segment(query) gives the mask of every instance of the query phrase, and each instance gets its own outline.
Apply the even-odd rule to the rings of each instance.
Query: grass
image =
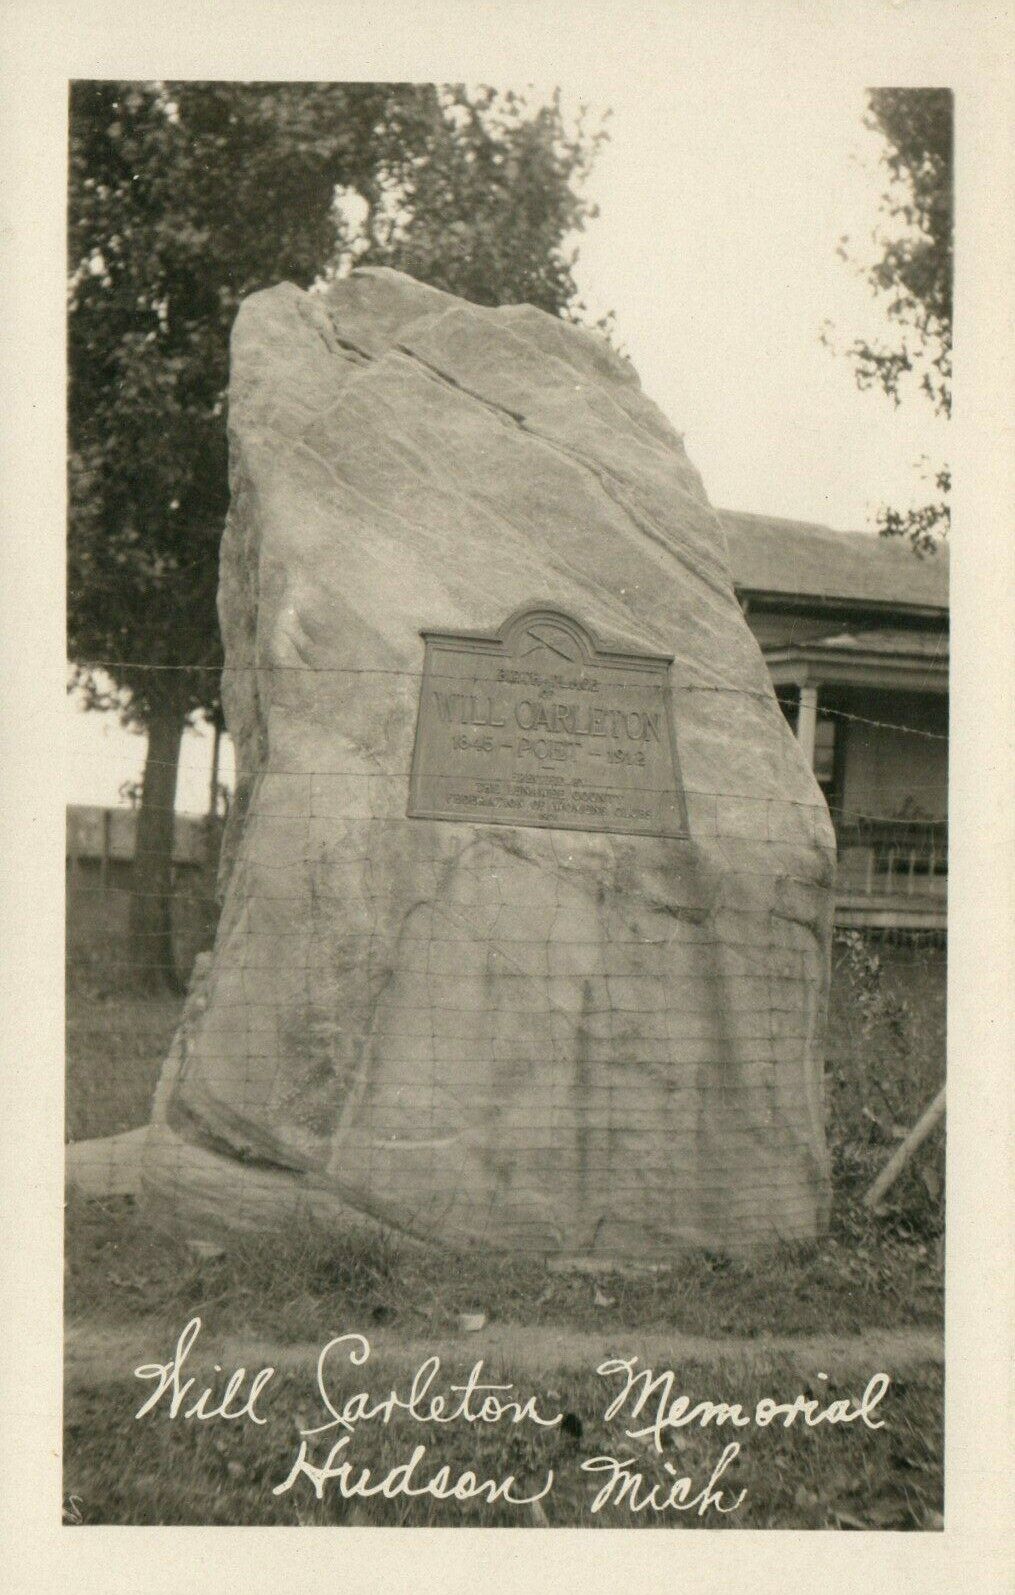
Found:
[[[176,996],[136,996],[105,988],[102,984],[78,971],[68,990],[66,1033],[67,1061],[66,1135],[70,1142],[115,1134],[147,1123],[158,1074],[179,1018],[181,1002]]]
[[[360,1427],[351,1450],[355,1461],[384,1473],[425,1442],[431,1462],[500,1478],[515,1471],[521,1488],[554,1466],[558,1479],[542,1507],[549,1524],[937,1528],[941,1513],[942,1375],[937,1360],[897,1369],[885,1407],[887,1430],[750,1428],[729,1482],[749,1494],[732,1515],[632,1514],[625,1505],[590,1515],[598,1484],[579,1464],[600,1452],[635,1457],[648,1482],[668,1483],[667,1460],[702,1487],[730,1436],[728,1431],[685,1429],[663,1457],[640,1451],[603,1419],[604,1387],[593,1368],[552,1352],[555,1334],[697,1337],[716,1345],[716,1359],[679,1362],[679,1389],[720,1400],[790,1399],[801,1387],[800,1359],[767,1341],[783,1336],[841,1336],[924,1329],[938,1334],[943,1319],[941,1136],[895,1188],[888,1213],[873,1219],[862,1206],[861,1193],[941,1082],[944,1068],[944,986],[941,954],[888,953],[872,971],[869,952],[847,943],[837,949],[829,1034],[829,1137],[835,1173],[834,1222],[822,1242],[782,1247],[755,1260],[694,1251],[666,1272],[631,1276],[551,1274],[540,1261],[477,1253],[445,1257],[357,1235],[335,1238],[307,1227],[289,1232],[285,1247],[243,1238],[218,1255],[197,1256],[184,1242],[142,1223],[129,1200],[68,1202],[66,1302],[71,1346],[75,1330],[107,1333],[117,1347],[98,1373],[72,1361],[66,1394],[65,1486],[82,1521],[116,1523],[542,1523],[529,1508],[405,1498],[345,1501],[332,1485],[319,1503],[305,1478],[285,1496],[271,1494],[295,1456],[296,1418],[313,1400],[313,1348],[337,1333],[356,1328],[374,1340],[370,1389],[407,1388],[425,1346],[438,1348],[458,1374],[473,1364],[457,1335],[459,1313],[485,1312],[495,1348],[485,1368],[528,1392],[554,1391],[571,1418],[567,1433],[454,1425],[434,1435],[404,1417]],[[68,1135],[73,1139],[119,1132],[146,1122],[152,1090],[178,1014],[176,999],[126,997],[78,969],[68,995]],[[167,1357],[184,1323],[198,1313],[208,1334],[268,1344],[280,1358],[267,1425],[172,1421],[160,1409],[139,1425],[132,1416],[144,1395],[129,1371],[149,1354]],[[521,1379],[495,1355],[499,1330],[527,1333],[543,1359]],[[839,1373],[843,1391],[856,1396],[878,1365],[864,1355]],[[722,1341],[752,1345],[752,1355],[722,1355]]]
[[[500,1322],[599,1330],[607,1326],[674,1330],[688,1336],[753,1338],[937,1325],[941,1321],[943,1284],[936,1246],[914,1236],[879,1232],[873,1220],[854,1232],[831,1235],[820,1243],[786,1245],[757,1258],[734,1258],[693,1250],[670,1270],[635,1275],[550,1273],[539,1259],[503,1257],[483,1251],[448,1256],[347,1234],[336,1240],[309,1227],[287,1233],[285,1247],[241,1237],[217,1258],[198,1258],[181,1239],[155,1232],[136,1216],[130,1201],[98,1203],[78,1198],[68,1204],[65,1302],[68,1313],[94,1321],[178,1324],[180,1312],[214,1301],[235,1330],[292,1343],[332,1333],[337,1311],[350,1321],[400,1326],[414,1336],[453,1330],[460,1313],[479,1310]]]

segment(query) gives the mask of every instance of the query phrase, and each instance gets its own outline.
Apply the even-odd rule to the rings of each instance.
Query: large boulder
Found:
[[[285,284],[247,299],[234,325],[229,410],[232,503],[222,546],[220,612],[225,645],[224,702],[239,772],[223,857],[223,908],[213,957],[195,985],[158,1093],[143,1175],[153,1209],[190,1230],[285,1225],[302,1206],[333,1226],[372,1222],[424,1241],[531,1251],[567,1259],[662,1261],[695,1244],[727,1249],[816,1235],[828,1209],[821,1064],[831,934],[834,840],[824,800],[775,699],[762,657],[733,593],[723,533],[677,433],[641,391],[633,369],[597,337],[528,307],[479,308],[386,270],[364,270],[314,295]]]

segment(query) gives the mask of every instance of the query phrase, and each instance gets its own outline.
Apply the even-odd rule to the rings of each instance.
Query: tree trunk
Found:
[[[213,742],[209,783],[209,800],[204,829],[204,862],[201,873],[201,928],[198,952],[206,951],[213,946],[219,916],[218,871],[223,829],[223,823],[218,814],[221,741],[223,726],[219,712],[212,718]]]
[[[172,864],[175,798],[180,751],[186,716],[173,706],[151,719],[148,729],[148,743],[137,826],[132,876],[128,959],[134,988],[149,991],[183,989],[174,960],[172,926]]]

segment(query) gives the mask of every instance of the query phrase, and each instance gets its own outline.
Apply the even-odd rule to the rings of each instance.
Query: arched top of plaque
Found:
[[[514,610],[495,632],[474,631],[445,632],[427,628],[420,633],[428,644],[436,642],[453,649],[485,649],[518,658],[545,650],[571,663],[598,663],[615,667],[662,667],[665,671],[672,662],[672,656],[627,651],[615,648],[600,640],[592,629],[561,609],[531,601]]]
[[[628,651],[604,645],[588,626],[556,607],[531,602],[514,611],[495,632],[424,630],[425,654],[408,805],[409,817],[667,836],[687,836],[686,813],[676,758],[669,687],[670,656]]]

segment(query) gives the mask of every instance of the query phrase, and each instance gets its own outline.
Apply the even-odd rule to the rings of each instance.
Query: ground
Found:
[[[623,1526],[917,1528],[942,1526],[942,1137],[929,1144],[875,1218],[861,1204],[863,1190],[942,1082],[944,1067],[944,959],[934,950],[880,950],[846,937],[836,947],[828,1055],[829,1138],[836,1175],[831,1232],[819,1243],[783,1247],[754,1261],[695,1251],[670,1271],[632,1276],[556,1274],[537,1260],[436,1256],[362,1237],[333,1238],[308,1230],[286,1236],[285,1249],[255,1240],[204,1255],[140,1220],[130,1200],[69,1201],[67,1212],[65,1518],[88,1523],[436,1523]],[[68,1001],[68,1139],[109,1135],[141,1124],[179,1011],[175,998],[133,998],[104,983],[93,962],[72,968]],[[306,1472],[278,1496],[298,1454],[298,1430],[326,1420],[315,1372],[319,1350],[332,1337],[352,1331],[369,1337],[370,1359],[362,1369],[334,1362],[335,1389],[407,1396],[416,1370],[432,1355],[442,1362],[427,1398],[461,1382],[482,1358],[482,1381],[507,1384],[561,1422],[422,1424],[402,1409],[361,1423],[349,1440],[346,1480],[322,1479],[320,1501]],[[662,1432],[660,1445],[626,1434],[647,1420],[604,1416],[621,1376],[596,1373],[604,1359],[636,1356],[657,1374],[674,1369],[673,1396],[740,1405],[751,1416],[762,1399],[815,1401],[811,1419],[836,1399],[854,1414],[870,1378],[881,1371],[891,1379],[872,1420],[808,1425],[802,1408],[787,1427],[697,1420]],[[186,1401],[210,1383],[212,1410],[233,1367],[275,1367],[261,1397],[264,1423],[169,1416],[170,1392],[140,1421],[134,1415],[152,1389],[133,1369],[170,1361],[180,1333],[194,1316],[202,1321],[185,1369],[198,1378]],[[427,1448],[411,1478],[420,1487],[446,1463],[452,1483],[465,1470],[500,1482],[513,1473],[516,1497],[538,1494],[552,1468],[553,1488],[534,1504],[435,1499],[434,1494],[342,1494],[381,1482],[421,1444]],[[626,1460],[643,1481],[591,1511],[608,1478],[604,1456]],[[717,1485],[725,1507],[747,1492],[734,1512],[693,1506],[729,1444],[741,1445]],[[657,1484],[659,1501],[686,1475],[686,1510],[631,1510]],[[343,1428],[310,1439],[308,1461],[319,1468]]]

